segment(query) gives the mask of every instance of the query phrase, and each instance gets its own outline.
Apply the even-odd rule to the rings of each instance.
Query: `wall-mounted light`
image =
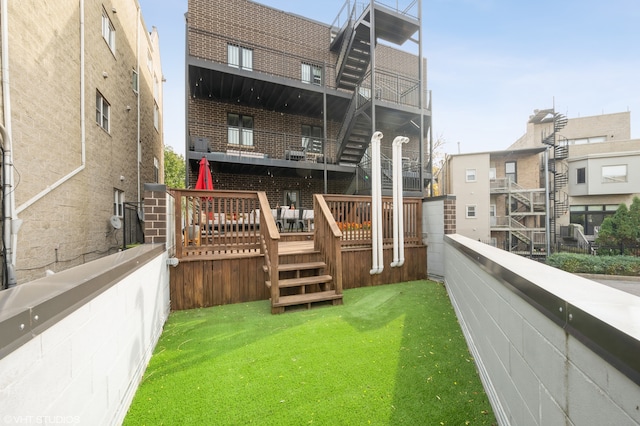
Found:
[[[108,77],[108,73],[105,71],[103,71],[102,74],[103,78],[107,78]]]

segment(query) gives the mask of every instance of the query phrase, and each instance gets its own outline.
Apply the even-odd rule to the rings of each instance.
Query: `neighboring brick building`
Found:
[[[8,59],[1,67],[9,73],[2,76],[4,82],[10,80],[11,84],[2,86],[3,97],[0,101],[1,123],[11,133],[13,168],[9,167],[15,206],[14,217],[22,221],[15,248],[17,278],[19,283],[43,276],[46,270],[59,271],[114,252],[123,246],[123,230],[112,227],[110,217],[125,215],[123,202],[140,203],[144,182],[161,182],[163,173],[162,108],[162,73],[157,32],[146,30],[137,0],[60,0],[45,2],[38,0],[8,1],[8,11],[2,30],[4,54]],[[135,204],[129,223],[137,216]]]
[[[370,169],[367,150],[374,129],[384,132],[382,153],[391,158],[391,143],[396,135],[409,136],[412,142],[403,148],[405,194],[422,195],[427,175],[428,145],[424,140],[429,131],[431,118],[426,88],[426,61],[419,55],[390,47],[389,43],[413,46],[416,52],[423,51],[420,36],[420,2],[408,2],[394,10],[380,4],[360,6],[339,17],[335,27],[281,11],[247,0],[190,0],[188,10],[186,59],[188,71],[186,160],[188,173],[187,184],[192,187],[196,180],[200,159],[205,155],[211,164],[215,189],[254,190],[265,191],[272,205],[293,203],[300,207],[311,208],[313,193],[368,193]],[[388,44],[370,43],[372,32],[377,41],[385,40]],[[368,24],[375,15],[373,28]]]
[[[629,204],[640,192],[640,140],[630,140],[630,112],[569,119],[551,109],[534,111],[527,124],[527,132],[506,150],[483,153],[460,154],[448,156],[444,168],[444,193],[457,196],[457,232],[466,236],[495,244],[501,248],[526,254],[545,254],[547,243],[552,247],[560,243],[585,246],[594,240],[599,226],[606,217],[614,214],[620,203]],[[570,224],[581,225],[582,235],[571,230]]]

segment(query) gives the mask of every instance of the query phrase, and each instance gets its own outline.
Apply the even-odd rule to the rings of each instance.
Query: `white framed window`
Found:
[[[113,214],[119,217],[123,217],[124,215],[124,211],[125,195],[124,191],[120,190],[121,189],[114,188],[114,207]]]
[[[602,183],[616,183],[627,182],[627,164],[623,165],[602,166]]]
[[[253,51],[252,49],[232,44],[228,44],[228,65],[232,67],[237,68],[244,70],[251,71],[253,70]]]
[[[322,85],[322,68],[317,65],[302,63],[301,66],[301,82],[316,85]]]
[[[477,207],[474,203],[473,205],[466,205],[466,218],[476,218],[477,216]]]
[[[158,183],[160,182],[159,177],[160,176],[159,171],[159,160],[158,158],[154,156],[154,182]]]
[[[110,133],[110,105],[102,95],[99,91],[96,91],[96,123],[101,127],[107,132]]]
[[[495,180],[497,178],[496,169],[495,167],[491,167],[489,170],[489,179],[491,180]]]
[[[476,169],[466,169],[466,182],[476,182]]]
[[[102,35],[104,39],[108,45],[110,47],[111,51],[115,53],[115,29],[106,11],[103,8],[102,17]]]
[[[233,145],[252,146],[254,145],[253,136],[253,117],[249,116],[244,116],[239,114],[229,113],[228,116],[228,144]]]
[[[505,162],[505,177],[512,182],[517,183],[517,163],[514,161],[507,161],[509,162]]]
[[[159,108],[157,103],[155,101],[154,103],[154,117],[153,115],[154,121],[154,127],[158,132],[159,130]]]
[[[132,71],[132,87],[133,91],[137,94],[139,93],[139,77],[138,73],[134,68]]]

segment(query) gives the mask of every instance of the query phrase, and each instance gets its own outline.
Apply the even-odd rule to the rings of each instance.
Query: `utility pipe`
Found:
[[[390,267],[401,267],[404,263],[404,227],[403,204],[402,160],[402,144],[406,143],[410,140],[407,137],[397,136],[392,144],[393,184],[393,260]]]
[[[372,173],[372,194],[371,209],[372,213],[371,220],[372,244],[372,268],[370,271],[370,275],[379,274],[383,271],[382,222],[381,178],[380,155],[380,145],[383,134],[377,130],[372,136],[371,141]]]
[[[3,237],[3,242],[5,250],[4,257],[7,287],[14,287],[17,283],[15,268],[16,261],[15,250],[17,243],[17,232],[20,224],[15,211],[15,201],[13,160],[11,115],[9,64],[9,42],[8,19],[8,0],[2,0],[0,6],[0,19],[2,46],[1,58],[4,126],[0,126],[0,130],[2,138],[3,162],[3,208],[4,212],[3,223],[4,228]]]

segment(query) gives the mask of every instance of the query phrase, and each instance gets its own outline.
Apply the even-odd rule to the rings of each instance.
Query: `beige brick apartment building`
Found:
[[[457,196],[457,232],[471,238],[491,243],[507,250],[529,255],[543,255],[558,244],[588,244],[595,239],[598,228],[606,217],[614,214],[621,202],[629,205],[634,197],[640,194],[640,139],[630,139],[630,112],[569,119],[551,109],[534,111],[527,124],[527,132],[506,150],[492,152],[451,155],[447,157],[443,171],[444,193]],[[580,233],[573,232],[570,224],[580,225]]]
[[[311,208],[313,193],[367,193],[369,189],[369,142],[374,130],[383,131],[383,165],[390,167],[391,143],[396,135],[408,136],[412,140],[403,150],[405,194],[422,195],[427,177],[428,137],[431,117],[426,87],[426,61],[421,57],[421,2],[407,2],[396,9],[373,2],[357,5],[347,1],[332,25],[284,12],[247,0],[189,0],[186,61],[188,70],[186,155],[189,186],[195,185],[200,159],[205,155],[211,164],[215,189],[265,190],[272,206],[294,204],[298,207]],[[390,169],[385,169],[386,182],[391,190]]]
[[[162,73],[157,32],[146,30],[137,0],[64,0],[48,1],[34,0],[4,1],[7,8],[6,16],[2,16],[2,98],[0,102],[0,118],[9,136],[2,143],[9,149],[13,167],[4,167],[7,206],[13,204],[12,222],[14,229],[20,224],[11,246],[17,281],[21,283],[44,275],[45,270],[59,271],[114,252],[123,246],[123,228],[115,229],[110,222],[113,215],[124,219],[125,203],[132,202],[133,214],[128,217],[129,226],[137,216],[135,204],[141,201],[143,183],[161,181],[163,173],[162,108]]]

